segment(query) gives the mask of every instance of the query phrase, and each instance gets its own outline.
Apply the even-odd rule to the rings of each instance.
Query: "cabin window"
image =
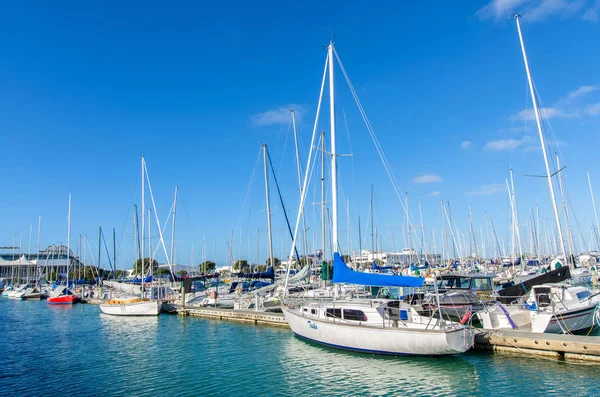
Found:
[[[579,300],[581,300],[587,298],[592,295],[592,292],[587,290],[583,290],[585,291],[578,292],[576,295]]]
[[[316,315],[316,309],[312,308],[311,310],[311,314],[314,315]]]
[[[341,309],[327,308],[326,311],[326,317],[342,318],[341,317]]]
[[[358,321],[367,321],[367,318],[363,311],[359,310],[348,309],[344,309],[343,311],[343,315],[345,320]]]
[[[409,317],[408,315],[408,311],[406,310],[400,310],[399,313],[399,319],[402,321],[408,321]]]
[[[491,279],[487,278],[474,278],[473,280],[473,284],[472,289],[475,290],[493,290]]]
[[[308,312],[308,309],[307,308],[303,308],[303,309],[304,312]]]

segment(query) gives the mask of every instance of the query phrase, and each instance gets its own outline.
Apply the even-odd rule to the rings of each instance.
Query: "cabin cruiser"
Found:
[[[504,304],[499,301],[476,314],[484,328],[496,330],[501,329],[510,329],[530,331],[534,333],[569,333],[585,331],[591,331],[596,323],[597,308],[600,302],[600,294],[586,287],[567,284],[553,284],[552,283],[533,286],[529,294],[523,297],[515,304]]]
[[[434,312],[439,308],[440,313],[443,317],[454,320],[461,320],[467,315],[469,316],[484,308],[485,304],[490,302],[493,290],[493,281],[494,275],[472,274],[444,274],[438,277],[437,293],[429,293],[425,295],[423,307],[424,313],[428,311]]]

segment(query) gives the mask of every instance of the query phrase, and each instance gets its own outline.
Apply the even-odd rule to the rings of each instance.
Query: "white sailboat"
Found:
[[[142,155],[142,173],[141,177],[142,181],[141,205],[142,209],[142,223],[141,228],[142,230],[140,263],[141,267],[141,287],[139,295],[129,295],[113,298],[100,305],[101,312],[109,315],[126,316],[157,316],[160,312],[162,306],[162,302],[158,300],[152,300],[144,296],[144,281],[145,274],[144,242],[145,204],[145,187],[146,167],[144,158]]]
[[[533,287],[527,300],[511,305],[503,305],[499,303],[485,311],[478,313],[480,320],[485,328],[492,329],[510,329],[529,330],[536,333],[568,333],[585,330],[592,330],[595,325],[597,310],[600,300],[598,294],[587,288],[565,284],[545,284]],[[549,166],[546,148],[537,101],[523,39],[519,20],[520,15],[514,14],[530,91],[547,175],[546,175],[558,233],[559,247],[564,258],[568,258],[555,196],[551,170]]]
[[[293,332],[300,337],[321,344],[341,349],[379,354],[400,355],[445,355],[463,353],[473,345],[473,332],[471,328],[439,318],[422,317],[409,304],[399,301],[373,300],[307,300],[295,302],[288,298],[282,308],[285,317]],[[338,249],[337,174],[336,137],[335,132],[334,67],[334,44],[330,42],[325,66],[311,147],[314,147],[315,133],[327,71],[329,75],[331,146],[331,174],[332,236],[334,251]],[[333,282],[373,286],[410,287],[422,286],[424,278],[362,273],[349,269],[336,251],[334,255]],[[306,195],[306,188],[312,155],[311,150],[306,171],[289,263],[293,256],[299,224]],[[284,290],[287,291],[287,278]]]

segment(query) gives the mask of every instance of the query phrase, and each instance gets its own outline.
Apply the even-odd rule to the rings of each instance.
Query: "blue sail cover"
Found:
[[[380,266],[376,264],[377,263],[373,261],[372,266],[373,270],[389,270],[393,269],[393,266]]]
[[[338,253],[334,253],[333,270],[333,283],[345,283],[368,286],[391,287],[421,287],[424,282],[424,278],[419,277],[401,276],[378,274],[358,272],[351,270],[344,262]]]

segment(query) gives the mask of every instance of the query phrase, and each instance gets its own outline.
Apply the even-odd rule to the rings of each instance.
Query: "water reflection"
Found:
[[[284,378],[291,390],[298,388],[305,394],[347,395],[351,394],[428,396],[432,395],[443,396],[478,395],[480,390],[480,378],[477,368],[461,356],[453,356],[436,358],[424,357],[393,357],[358,354],[330,349],[293,337],[288,342],[283,343],[280,363],[284,368]]]

